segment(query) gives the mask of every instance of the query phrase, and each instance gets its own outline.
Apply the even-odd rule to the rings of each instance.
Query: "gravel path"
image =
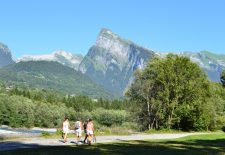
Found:
[[[63,143],[62,140],[63,139],[46,139],[37,137],[34,137],[30,138],[25,138],[11,141],[1,142],[0,143],[0,151],[15,150],[15,149],[28,148],[33,148],[41,146],[59,146],[76,145],[75,140],[76,139],[69,138],[67,143]],[[115,142],[122,141],[139,140],[158,139],[173,139],[187,136],[191,135],[195,135],[204,134],[202,133],[180,133],[176,134],[138,134],[127,136],[101,136],[97,137],[97,143]],[[80,143],[81,145],[83,144],[81,143]]]

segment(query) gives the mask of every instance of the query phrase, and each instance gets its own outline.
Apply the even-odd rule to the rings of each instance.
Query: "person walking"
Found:
[[[63,141],[64,143],[67,142],[67,136],[69,132],[69,128],[70,126],[69,121],[67,117],[65,117],[62,128],[63,130]]]
[[[84,121],[83,126],[84,131],[85,135],[85,137],[83,143],[86,143],[87,137],[88,137],[87,132],[87,126],[89,119],[88,119]]]
[[[75,132],[77,140],[77,144],[79,144],[80,141],[82,136],[82,121],[81,123],[80,118],[77,122],[76,120],[75,127]]]
[[[87,126],[86,130],[87,128],[87,132],[88,138],[87,137],[88,140],[88,145],[92,145],[91,144],[93,138],[94,130],[94,125],[92,121],[92,119],[89,119]]]

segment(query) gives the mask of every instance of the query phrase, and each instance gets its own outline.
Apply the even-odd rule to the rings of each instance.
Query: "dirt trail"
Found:
[[[0,151],[15,150],[15,149],[26,148],[32,148],[42,146],[58,146],[77,145],[75,139],[69,138],[67,143],[63,143],[62,139],[48,139],[36,137],[31,137],[33,138],[26,138],[14,140],[3,142],[0,143]],[[156,139],[172,139],[179,138],[191,135],[196,135],[203,134],[205,133],[179,133],[175,134],[138,134],[127,136],[102,136],[96,137],[96,143],[116,142],[121,141],[141,140]],[[84,145],[85,144],[80,143],[80,145]]]

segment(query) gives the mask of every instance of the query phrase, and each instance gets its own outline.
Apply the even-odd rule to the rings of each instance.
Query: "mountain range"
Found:
[[[206,51],[202,51],[198,53],[188,52],[184,52],[180,54],[188,57],[194,62],[195,62],[205,71],[209,78],[210,79],[215,82],[220,82],[220,75],[223,69],[224,71],[225,67],[225,55],[220,55],[214,54],[210,52]]]
[[[104,88],[94,83],[91,79],[84,75],[82,73],[71,68],[63,65],[57,62],[49,61],[28,61],[24,62],[23,61],[10,65],[0,69],[0,80],[10,82],[10,84],[15,83],[13,84],[20,85],[35,88],[53,89],[67,94],[74,95],[82,95],[89,96],[93,98],[97,98],[101,97],[106,98],[112,98],[113,96],[108,92],[104,90]]]
[[[153,51],[140,46],[126,39],[122,38],[108,29],[102,29],[99,34],[94,44],[90,48],[88,52],[84,57],[80,55],[75,55],[71,53],[61,50],[56,51],[51,54],[35,56],[27,55],[19,59],[17,63],[12,60],[10,51],[7,46],[0,46],[0,60],[4,60],[0,67],[10,64],[15,68],[23,62],[24,69],[26,65],[42,66],[47,61],[51,61],[52,66],[57,64],[54,61],[58,62],[57,65],[62,64],[61,69],[64,70],[68,69],[62,67],[68,67],[72,68],[71,72],[76,72],[73,78],[77,79],[76,76],[83,79],[88,78],[94,85],[89,85],[89,87],[85,87],[85,89],[89,89],[91,87],[98,87],[98,91],[101,90],[101,94],[105,94],[105,96],[112,94],[115,96],[122,96],[126,89],[132,81],[133,76],[133,72],[138,68],[143,69],[148,61],[155,55],[163,57],[168,53],[162,53]],[[188,52],[176,53],[176,54],[185,56],[190,58],[194,62],[198,64],[206,73],[211,80],[216,82],[220,82],[220,74],[223,69],[225,69],[225,55],[218,55],[211,53],[207,51],[203,51],[196,53],[192,52]],[[5,74],[6,70],[10,70],[10,72],[18,72],[18,70],[12,70],[8,66],[3,68],[5,73],[0,72],[0,79]],[[79,82],[79,80],[73,80],[68,76],[66,77],[60,76],[62,79],[69,78],[72,86],[75,83]],[[33,72],[28,74],[34,76],[41,76],[35,74],[37,73]],[[76,90],[67,90],[66,93],[71,93]],[[57,80],[53,78],[55,73],[51,77],[52,81]],[[77,89],[76,92],[80,92],[81,95],[83,93]],[[31,61],[35,64],[29,64]],[[95,93],[98,93],[94,89]],[[65,83],[66,81],[61,80]],[[23,72],[21,73],[25,72],[22,68]],[[47,70],[50,72],[52,70]],[[34,63],[35,62],[40,62],[38,63]]]

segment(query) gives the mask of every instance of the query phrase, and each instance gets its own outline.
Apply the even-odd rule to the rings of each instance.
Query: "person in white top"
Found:
[[[75,124],[75,132],[77,139],[77,143],[79,143],[82,136],[82,122],[80,121],[76,121]]]
[[[63,137],[64,143],[67,142],[67,135],[69,132],[69,128],[70,126],[69,121],[67,117],[65,117],[65,119],[63,123],[63,128],[62,126],[63,130]]]

